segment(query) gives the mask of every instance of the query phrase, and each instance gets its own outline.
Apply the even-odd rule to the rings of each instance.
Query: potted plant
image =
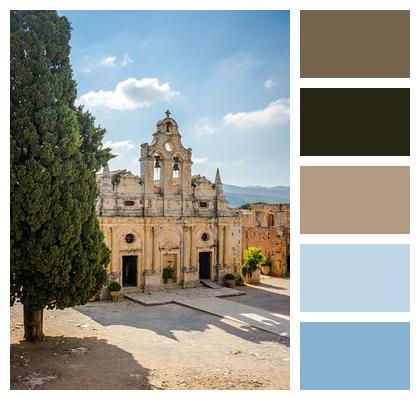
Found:
[[[118,301],[120,294],[121,289],[121,285],[118,282],[114,281],[109,284],[108,288],[111,294],[111,297],[113,301]]]
[[[227,287],[232,288],[235,286],[235,276],[232,274],[229,273],[224,276],[225,283]]]
[[[242,273],[243,279],[245,283],[260,283],[260,270],[258,265],[266,260],[261,250],[257,247],[250,247],[244,251],[244,264],[242,268]]]
[[[271,267],[272,263],[271,260],[267,259],[265,259],[261,264],[261,271],[263,274],[264,275],[269,275],[271,271]]]
[[[175,269],[171,267],[165,267],[163,270],[163,279],[165,284],[168,283],[172,283],[174,280],[174,275]]]

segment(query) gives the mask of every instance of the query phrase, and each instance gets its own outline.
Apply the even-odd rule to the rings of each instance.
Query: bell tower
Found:
[[[177,122],[172,118],[169,109],[165,113],[166,117],[158,121],[151,143],[145,143],[141,145],[140,169],[141,178],[144,184],[145,207],[150,208],[148,205],[152,203],[152,207],[160,208],[164,216],[178,215],[183,214],[185,200],[192,194],[191,182],[192,150],[183,146],[178,128]],[[158,203],[163,200],[163,205]]]

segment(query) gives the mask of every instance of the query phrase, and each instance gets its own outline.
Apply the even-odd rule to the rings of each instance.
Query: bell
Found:
[[[155,158],[155,162],[154,167],[156,168],[160,168],[160,156],[156,155],[158,156],[154,156]]]
[[[180,169],[179,168],[179,164],[178,163],[174,163],[173,167],[173,171],[179,171]]]

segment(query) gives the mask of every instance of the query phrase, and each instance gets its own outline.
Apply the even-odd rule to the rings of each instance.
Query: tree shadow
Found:
[[[274,313],[290,316],[290,296],[283,294],[271,292],[263,289],[264,286],[269,286],[275,289],[281,289],[281,288],[261,283],[254,286],[246,286],[238,288],[237,289],[245,293],[247,296],[239,296],[226,298],[227,300],[255,307]]]
[[[258,286],[272,289],[279,290],[283,290],[287,291],[288,289],[288,288],[277,286],[261,282],[262,283],[260,283],[254,286]]]
[[[85,337],[49,336],[44,342],[32,343],[24,341],[11,345],[11,390],[32,389],[127,389],[154,389],[149,380],[150,371],[142,366],[134,359],[132,354],[114,345],[110,344],[105,340],[94,337]]]
[[[222,330],[227,333],[253,343],[259,343],[267,341],[274,341],[288,345],[290,340],[286,337],[282,337],[238,322],[230,323],[218,316],[180,305],[176,304],[146,306],[130,301],[126,300],[118,303],[109,303],[99,302],[93,303],[83,306],[74,307],[74,309],[82,313],[103,326],[123,325],[143,330],[149,330],[173,340],[178,341],[176,334],[177,331],[191,332],[203,332],[213,326]]]

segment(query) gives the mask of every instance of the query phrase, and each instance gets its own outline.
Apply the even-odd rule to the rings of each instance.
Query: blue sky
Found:
[[[78,88],[78,101],[91,111],[99,124],[108,130],[103,143],[111,146],[118,157],[110,162],[110,169],[125,168],[139,175],[139,145],[150,141],[157,122],[168,108],[178,123],[184,146],[193,148],[193,171],[213,180],[218,166],[223,182],[242,186],[253,185],[270,186],[289,185],[289,11],[61,11],[72,23],[71,61]]]

